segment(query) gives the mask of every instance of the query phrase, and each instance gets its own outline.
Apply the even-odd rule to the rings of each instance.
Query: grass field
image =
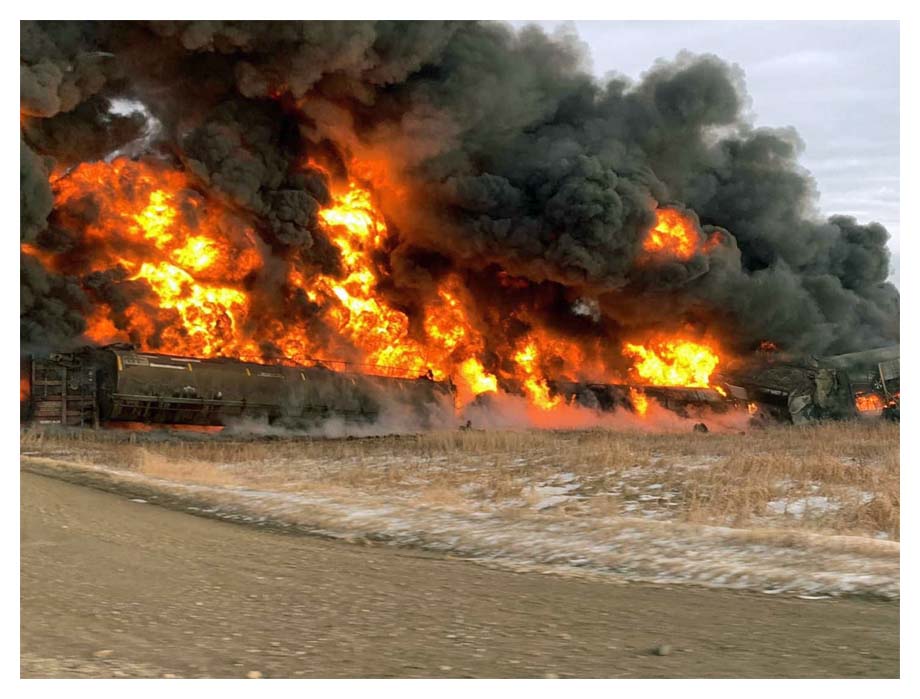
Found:
[[[357,495],[384,503],[396,501],[451,511],[486,511],[510,518],[538,513],[559,518],[630,518],[745,528],[795,530],[899,540],[899,426],[883,422],[855,422],[749,430],[742,434],[658,434],[605,431],[465,431],[360,439],[296,439],[252,440],[164,437],[155,433],[22,431],[21,450],[29,454],[56,455],[177,482],[296,494]]]

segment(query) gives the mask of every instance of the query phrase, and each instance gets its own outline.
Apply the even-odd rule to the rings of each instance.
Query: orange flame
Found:
[[[121,267],[131,281],[145,283],[153,295],[147,303],[128,306],[118,324],[101,306],[89,317],[86,336],[99,343],[128,338],[139,343],[143,349],[165,351],[207,357],[219,355],[256,359],[255,343],[247,340],[240,327],[251,306],[243,285],[244,278],[261,266],[260,255],[252,248],[252,231],[239,220],[206,203],[182,173],[128,160],[117,160],[111,163],[87,163],[52,185],[65,227],[82,228],[87,245],[93,248],[86,273]],[[68,203],[80,210],[79,200],[91,193],[98,212],[90,224],[81,219],[69,220]]]
[[[639,416],[644,417],[648,410],[648,398],[644,392],[638,389],[630,388],[629,393],[630,401],[634,410]]]
[[[460,393],[459,397],[461,404],[467,403],[476,396],[485,393],[496,393],[498,389],[497,378],[492,374],[486,371],[481,362],[476,357],[471,357],[460,364],[459,369],[459,376],[463,379],[458,388]]]
[[[132,281],[145,283],[152,295],[125,308],[117,319],[104,306],[96,306],[88,320],[87,337],[98,343],[129,339],[144,349],[205,357],[226,356],[255,360],[262,358],[261,344],[268,343],[279,349],[284,359],[301,362],[310,357],[328,355],[360,361],[371,372],[419,376],[427,373],[439,380],[453,378],[466,398],[498,389],[498,378],[484,367],[482,356],[484,340],[469,318],[470,299],[458,278],[446,277],[426,305],[420,329],[412,330],[409,316],[378,291],[378,282],[386,276],[372,258],[388,238],[387,226],[377,212],[370,192],[353,183],[333,193],[333,203],[318,213],[332,244],[338,248],[343,275],[311,274],[291,263],[286,277],[292,292],[301,292],[320,309],[321,320],[335,339],[322,343],[297,324],[259,316],[244,280],[261,269],[262,257],[254,232],[233,214],[200,197],[184,174],[135,161],[83,164],[54,185],[57,203],[67,226],[68,205],[91,193],[99,212],[92,223],[73,221],[94,249],[85,273],[121,266]],[[54,256],[25,243],[21,250],[53,268]]]
[[[461,403],[504,386],[518,385],[533,405],[547,412],[565,404],[551,388],[550,379],[610,378],[599,347],[589,351],[588,343],[554,335],[523,314],[513,320],[529,329],[512,341],[494,337],[487,347],[480,304],[475,302],[460,276],[454,273],[438,278],[432,292],[409,310],[390,293],[389,272],[379,261],[392,240],[371,191],[353,181],[339,186],[331,182],[332,203],[318,213],[320,225],[339,254],[340,274],[319,273],[291,253],[273,253],[271,265],[286,265],[275,303],[280,310],[307,300],[315,309],[309,317],[324,329],[318,333],[281,313],[269,314],[253,280],[266,273],[267,246],[248,221],[220,203],[199,194],[191,177],[166,165],[119,159],[109,163],[85,163],[53,182],[59,227],[83,232],[78,262],[81,274],[121,268],[124,279],[135,283],[127,306],[116,309],[97,303],[87,320],[87,337],[97,343],[130,340],[142,349],[194,356],[304,362],[311,358],[338,359],[361,363],[366,371],[453,380]],[[719,358],[714,348],[676,336],[623,346],[623,355],[637,359],[633,373],[653,385],[706,386]],[[684,258],[697,253],[702,236],[691,219],[675,209],[661,209],[645,249]],[[21,250],[54,270],[57,256],[25,243]],[[501,273],[501,283],[511,289],[525,288],[529,282]],[[638,393],[633,402],[640,415],[648,409],[646,397]],[[91,195],[93,207],[82,204]]]
[[[623,353],[636,359],[633,370],[638,376],[648,384],[662,386],[710,387],[710,377],[721,360],[715,349],[702,343],[678,337],[679,338],[656,339],[644,344],[625,343]]]
[[[882,397],[875,393],[870,393],[866,394],[856,394],[855,399],[856,407],[860,412],[877,411],[884,409],[885,403]]]
[[[29,256],[37,259],[45,268],[52,268],[54,263],[54,257],[45,251],[29,243],[21,242],[20,247],[21,252]]]
[[[687,215],[676,209],[666,208],[658,208],[656,212],[656,219],[654,227],[650,230],[643,243],[643,249],[650,254],[671,256],[681,260],[689,260],[699,251],[702,245],[701,235],[694,223]]]
[[[562,402],[561,396],[551,396],[549,387],[545,379],[541,377],[539,362],[539,352],[535,341],[531,339],[514,354],[514,361],[523,374],[523,387],[526,394],[532,403],[542,410],[551,410]]]

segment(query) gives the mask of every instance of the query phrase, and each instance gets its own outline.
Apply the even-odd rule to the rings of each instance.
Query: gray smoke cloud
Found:
[[[88,22],[27,22],[20,23],[20,94],[21,112],[36,117],[53,117],[59,113],[71,111],[84,100],[102,90],[112,73],[112,56],[102,49],[104,24]]]
[[[96,159],[137,135],[138,121],[113,119],[105,105],[114,98],[140,101],[163,126],[150,152],[170,157],[195,178],[202,192],[251,220],[274,256],[309,270],[337,271],[338,250],[327,240],[316,214],[330,200],[325,175],[306,165],[316,155],[335,175],[346,174],[351,161],[384,160],[389,178],[410,193],[397,207],[382,190],[381,203],[395,238],[377,260],[386,279],[379,289],[409,313],[422,307],[438,281],[449,272],[460,276],[475,298],[488,298],[489,306],[471,311],[495,352],[526,330],[518,311],[560,330],[611,346],[634,330],[682,323],[713,329],[740,354],[768,338],[788,350],[818,353],[842,352],[899,341],[899,293],[886,279],[889,259],[885,227],[838,216],[817,217],[815,184],[797,161],[803,145],[793,129],[754,128],[746,116],[749,102],[741,69],[711,55],[687,55],[655,64],[637,84],[622,78],[598,80],[586,71],[586,48],[573,36],[549,37],[533,26],[516,32],[500,24],[469,22],[181,22],[142,23],[21,23],[21,106],[27,118],[21,150],[21,238],[34,241],[54,216],[48,175],[52,166]],[[686,211],[712,246],[688,260],[644,261],[641,243],[661,205]],[[78,323],[51,322],[45,330],[33,312],[22,328],[24,342],[80,331]],[[61,296],[59,303],[78,314],[82,302],[70,287],[26,281],[25,286]],[[316,309],[288,294],[292,317],[308,323]],[[282,297],[264,277],[258,292],[274,302]],[[579,298],[591,303],[591,314],[572,311]]]
[[[21,240],[31,243],[47,224],[47,219],[54,206],[53,196],[49,183],[49,175],[53,160],[39,155],[21,140],[20,145],[20,196]]]
[[[20,285],[20,306],[22,350],[27,351],[34,347],[38,348],[55,346],[61,349],[66,349],[73,345],[86,326],[84,319],[91,309],[89,301],[77,280],[71,277],[49,274],[38,261],[27,255],[20,255],[21,280]]]

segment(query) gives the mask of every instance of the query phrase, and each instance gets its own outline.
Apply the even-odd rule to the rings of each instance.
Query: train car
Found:
[[[769,358],[735,371],[719,380],[733,397],[754,402],[772,416],[796,424],[828,419],[850,419],[881,414],[892,419],[899,419],[899,344],[861,352],[833,356],[794,358],[787,357]]]
[[[140,352],[124,344],[30,357],[21,380],[21,401],[23,417],[29,421],[70,425],[96,426],[110,422],[137,422],[170,425],[221,426],[248,418],[291,427],[307,426],[331,415],[358,421],[373,421],[389,408],[409,411],[419,418],[452,400],[453,385],[426,377],[398,378],[332,370],[318,362],[311,366],[270,365],[222,358],[204,359]]]
[[[661,406],[682,416],[688,416],[690,408],[705,407],[717,412],[728,410],[730,403],[722,394],[711,388],[699,388],[635,385],[568,382],[551,382],[550,387],[554,394],[563,396],[567,402],[573,402],[579,405],[608,412],[623,410],[635,411],[634,401],[636,392],[653,399]]]

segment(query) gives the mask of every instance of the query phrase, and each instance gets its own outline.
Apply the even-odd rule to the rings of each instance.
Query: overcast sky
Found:
[[[672,59],[682,48],[695,53],[713,53],[743,68],[756,126],[794,126],[807,144],[801,162],[816,177],[822,213],[851,213],[862,222],[879,221],[892,233],[892,277],[899,285],[899,31],[898,22],[763,22],[747,21],[717,22],[540,21],[536,22],[551,32],[563,24],[574,25],[579,36],[589,47],[594,73],[600,77],[614,71],[638,80],[657,58]]]

